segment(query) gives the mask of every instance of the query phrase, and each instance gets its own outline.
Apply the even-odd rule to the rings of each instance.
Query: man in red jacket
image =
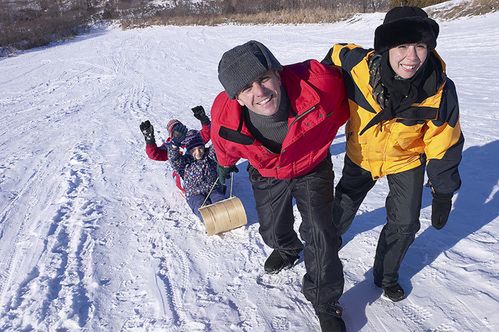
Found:
[[[344,282],[342,265],[338,256],[339,235],[332,222],[333,184],[334,177],[329,149],[339,127],[345,123],[349,115],[348,103],[340,72],[312,60],[286,66],[282,66],[270,51],[262,44],[256,41],[250,41],[226,52],[219,63],[218,76],[225,90],[217,96],[212,107],[211,137],[219,165],[219,178],[223,181],[236,169],[235,164],[240,158],[248,159],[248,173],[253,190],[260,224],[259,230],[264,242],[274,250],[263,265],[266,273],[277,273],[281,270],[292,267],[303,249],[306,272],[303,281],[303,294],[312,303],[317,314],[323,331],[345,331],[338,301],[343,291]],[[299,232],[306,245],[301,242],[293,228],[294,219],[292,201],[294,197],[302,218]]]

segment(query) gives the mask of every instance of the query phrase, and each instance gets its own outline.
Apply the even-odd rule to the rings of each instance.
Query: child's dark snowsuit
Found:
[[[174,168],[184,180],[184,186],[187,203],[198,217],[202,219],[198,210],[201,206],[213,185],[218,180],[217,167],[214,150],[212,147],[206,148],[202,159],[196,160],[188,153],[182,155],[178,149],[170,145],[168,147],[168,158]],[[205,204],[212,204],[226,198],[221,187],[218,183]]]

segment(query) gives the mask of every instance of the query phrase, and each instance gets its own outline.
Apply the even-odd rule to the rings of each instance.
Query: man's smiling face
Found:
[[[237,100],[241,106],[246,106],[251,111],[258,114],[268,116],[275,114],[278,110],[281,98],[281,81],[279,73],[276,71],[270,70],[248,85],[237,95]]]

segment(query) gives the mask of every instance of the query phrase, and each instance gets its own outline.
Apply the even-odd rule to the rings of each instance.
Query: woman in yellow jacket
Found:
[[[342,235],[349,228],[361,203],[378,178],[388,176],[389,192],[386,201],[387,221],[379,237],[373,269],[375,285],[383,288],[385,296],[394,301],[402,300],[405,296],[404,291],[398,282],[398,272],[402,261],[420,226],[419,219],[424,181],[424,172],[426,168],[433,195],[432,210],[432,225],[440,230],[447,221],[451,209],[453,193],[459,189],[461,182],[458,171],[464,140],[460,127],[458,101],[454,83],[445,75],[445,64],[435,50],[439,27],[421,8],[404,6],[391,9],[386,15],[383,23],[375,31],[374,49],[365,49],[353,44],[335,44],[322,62],[342,68],[349,98],[350,118],[346,128],[347,141],[345,162],[342,176],[336,188],[333,219]]]

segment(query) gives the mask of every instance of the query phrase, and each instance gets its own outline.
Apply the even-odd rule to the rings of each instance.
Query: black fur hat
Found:
[[[375,31],[374,48],[377,53],[383,53],[391,48],[401,44],[422,42],[426,44],[429,50],[433,50],[436,46],[436,42],[439,32],[439,26],[433,19],[429,18],[426,12],[422,9],[418,7],[406,6],[392,8],[386,15],[383,24],[377,27]]]

